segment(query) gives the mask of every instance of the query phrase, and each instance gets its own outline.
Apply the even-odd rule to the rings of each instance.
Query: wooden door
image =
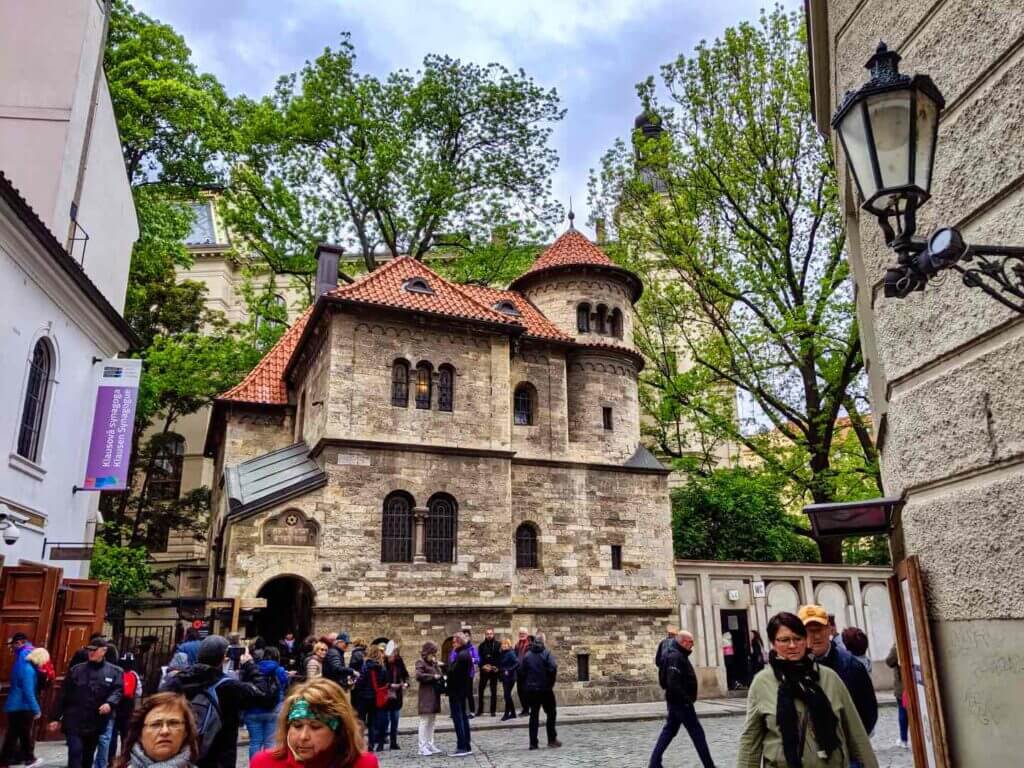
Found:
[[[87,644],[91,635],[101,631],[105,613],[109,583],[86,579],[63,579],[57,601],[58,606],[51,643],[48,647],[55,670],[57,680],[43,695],[43,699],[40,703],[45,716],[40,722],[37,738],[43,738],[45,721],[53,711],[54,705],[61,693],[65,676],[69,668],[69,663],[74,653]]]

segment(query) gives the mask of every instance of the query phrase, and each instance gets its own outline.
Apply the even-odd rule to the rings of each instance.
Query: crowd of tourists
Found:
[[[238,635],[201,637],[190,630],[163,672],[158,691],[145,697],[132,653],[119,654],[107,638],[96,634],[72,658],[48,727],[66,735],[69,768],[235,768],[240,727],[244,725],[249,733],[249,765],[259,768],[310,766],[317,768],[369,768],[379,765],[374,752],[399,749],[398,728],[407,689],[415,683],[419,755],[441,754],[435,740],[435,723],[445,696],[456,736],[452,757],[473,754],[471,719],[498,715],[500,682],[502,720],[529,716],[528,748],[539,749],[540,712],[544,712],[547,747],[559,748],[555,689],[558,667],[542,632],[520,628],[516,638],[498,638],[490,627],[476,646],[469,626],[454,634],[446,659],[435,641],[423,642],[410,671],[396,642],[368,643],[343,631],[298,642],[291,633],[275,645],[258,638],[244,646]],[[820,606],[806,604],[797,614],[779,613],[767,623],[768,650],[749,684],[746,719],[740,736],[738,768],[877,768],[870,740],[878,715],[864,633],[854,628],[836,633],[834,619]],[[33,725],[42,715],[43,691],[54,682],[54,669],[46,649],[34,647],[27,636],[19,632],[9,639],[14,658],[5,710],[8,726],[0,755],[0,768],[16,765],[38,768],[43,762],[34,755]],[[685,728],[704,768],[715,764],[695,709],[699,681],[689,658],[695,642],[691,633],[671,629],[654,653],[659,682],[665,693],[668,715],[650,759],[649,768],[661,768],[662,757],[681,728]],[[906,742],[905,702],[900,702],[901,741]],[[886,662],[900,675],[895,651]]]

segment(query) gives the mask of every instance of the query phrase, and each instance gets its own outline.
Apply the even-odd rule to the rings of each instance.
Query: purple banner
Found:
[[[133,428],[141,369],[141,361],[112,359],[101,362],[98,380],[98,384],[84,484],[83,489],[114,491],[125,490],[128,485],[128,470],[132,449]]]

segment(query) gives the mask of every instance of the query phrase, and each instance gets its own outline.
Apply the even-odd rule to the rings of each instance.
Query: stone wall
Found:
[[[296,372],[295,379],[297,383],[295,397],[299,427],[296,431],[296,438],[303,440],[310,446],[314,446],[326,433],[331,370],[331,345],[328,338],[329,324],[323,322],[309,342],[309,348]]]
[[[512,449],[516,451],[517,456],[533,458],[566,458],[568,449],[566,364],[564,352],[523,341],[520,351],[511,361],[511,379],[510,390],[512,394],[520,384],[529,383],[536,393],[533,425],[512,425]]]
[[[640,420],[637,384],[637,370],[630,359],[598,351],[572,351],[568,361],[568,425],[570,454],[584,460],[621,464],[633,455],[640,442]],[[602,411],[606,406],[612,409],[612,429],[605,429]]]
[[[327,405],[326,437],[387,442],[404,442],[508,450],[511,419],[511,393],[509,389],[509,338],[477,331],[437,328],[399,319],[372,321],[339,312],[332,319],[330,335],[330,395]],[[405,408],[391,405],[391,379],[393,362],[400,358],[408,361],[412,370],[408,404]],[[435,375],[431,410],[415,408],[415,366],[422,361],[431,363]],[[436,373],[443,363],[455,369],[454,408],[450,413],[437,410]]]
[[[582,343],[595,342],[620,344],[632,348],[634,318],[630,290],[626,282],[604,274],[583,275],[557,272],[531,282],[523,292],[545,316],[561,330]],[[623,315],[623,334],[621,339],[612,338],[610,331],[604,335],[597,333],[592,319],[590,333],[579,333],[577,325],[577,307],[582,302],[590,303],[592,314],[601,303],[607,307],[609,318],[614,309],[619,309]]]
[[[908,499],[892,541],[896,556],[917,555],[923,568],[953,765],[1013,764],[1024,749],[1024,732],[1016,727],[1024,698],[1018,675],[1004,673],[1024,667],[1018,639],[1024,634],[1024,546],[1019,520],[1020,495],[1024,482],[1024,444],[1019,406],[1024,398],[1024,321],[978,289],[967,288],[955,273],[902,300],[885,298],[880,287],[884,269],[897,258],[885,245],[875,218],[862,214],[838,142],[834,142],[849,239],[849,257],[856,280],[858,312],[881,453],[885,494]],[[1024,146],[1020,140],[1020,105],[1024,97],[1024,16],[1018,3],[981,0],[811,1],[811,31],[827,29],[827,46],[814,45],[815,86],[832,89],[815,119],[823,131],[843,92],[867,80],[862,67],[881,37],[902,56],[901,71],[930,74],[947,100],[939,125],[931,199],[918,214],[918,234],[925,237],[939,225],[960,227],[967,242],[1024,243]],[[998,625],[998,640],[983,630]]]

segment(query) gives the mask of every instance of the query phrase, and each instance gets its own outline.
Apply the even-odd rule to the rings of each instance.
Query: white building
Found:
[[[41,0],[30,3],[5,2],[0,35],[0,270],[0,403],[0,500],[18,521],[20,536],[15,545],[0,544],[0,554],[7,565],[23,561],[50,563],[55,541],[80,546],[92,541],[98,500],[96,493],[71,493],[74,486],[83,484],[95,389],[93,358],[108,358],[133,346],[134,337],[122,316],[132,247],[139,231],[102,63],[106,19],[104,4],[89,0]],[[86,575],[88,560],[58,560],[66,576]]]

